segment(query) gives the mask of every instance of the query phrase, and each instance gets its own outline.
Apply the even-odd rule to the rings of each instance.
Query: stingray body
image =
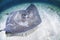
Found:
[[[23,33],[29,30],[33,31],[31,29],[35,28],[36,26],[37,28],[37,24],[38,26],[41,22],[41,19],[38,11],[35,5],[33,4],[32,4],[25,10],[20,10],[12,12],[10,14],[6,21],[6,26],[5,30],[7,34],[13,34],[22,33],[23,31]]]

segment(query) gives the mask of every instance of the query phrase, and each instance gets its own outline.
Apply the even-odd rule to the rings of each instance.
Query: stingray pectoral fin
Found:
[[[37,7],[33,4],[31,4],[26,10],[29,12],[38,12]]]
[[[37,8],[34,4],[32,4],[26,9],[28,13],[28,14],[32,14],[33,16],[31,17],[36,18],[38,19],[36,20],[38,23],[39,25],[42,21],[41,18],[39,14],[39,12]]]

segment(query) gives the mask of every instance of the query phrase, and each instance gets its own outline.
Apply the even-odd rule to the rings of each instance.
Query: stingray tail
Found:
[[[0,32],[5,31],[5,29],[1,29]]]

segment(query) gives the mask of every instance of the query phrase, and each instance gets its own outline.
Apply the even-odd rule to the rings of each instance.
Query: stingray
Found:
[[[30,4],[30,6],[27,6],[29,7],[25,9],[27,10],[18,10],[10,13],[6,21],[6,28],[3,30],[7,33],[5,34],[13,34],[11,35],[15,34],[15,35],[20,33],[24,34],[22,33],[27,33],[28,34],[27,30],[28,31],[30,31],[28,32],[33,31],[34,27],[35,28],[41,23],[41,19],[37,8],[34,4]],[[0,31],[2,31],[1,29]],[[36,30],[37,29],[35,29],[35,30]]]

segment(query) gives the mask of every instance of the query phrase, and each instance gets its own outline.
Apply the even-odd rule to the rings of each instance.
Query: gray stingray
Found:
[[[6,28],[4,29],[6,32],[7,35],[9,33],[12,34],[25,32],[34,28],[38,26],[36,25],[39,25],[41,23],[41,19],[38,11],[35,5],[33,4],[32,4],[25,10],[21,10],[15,11],[10,13],[9,16],[6,21]]]

